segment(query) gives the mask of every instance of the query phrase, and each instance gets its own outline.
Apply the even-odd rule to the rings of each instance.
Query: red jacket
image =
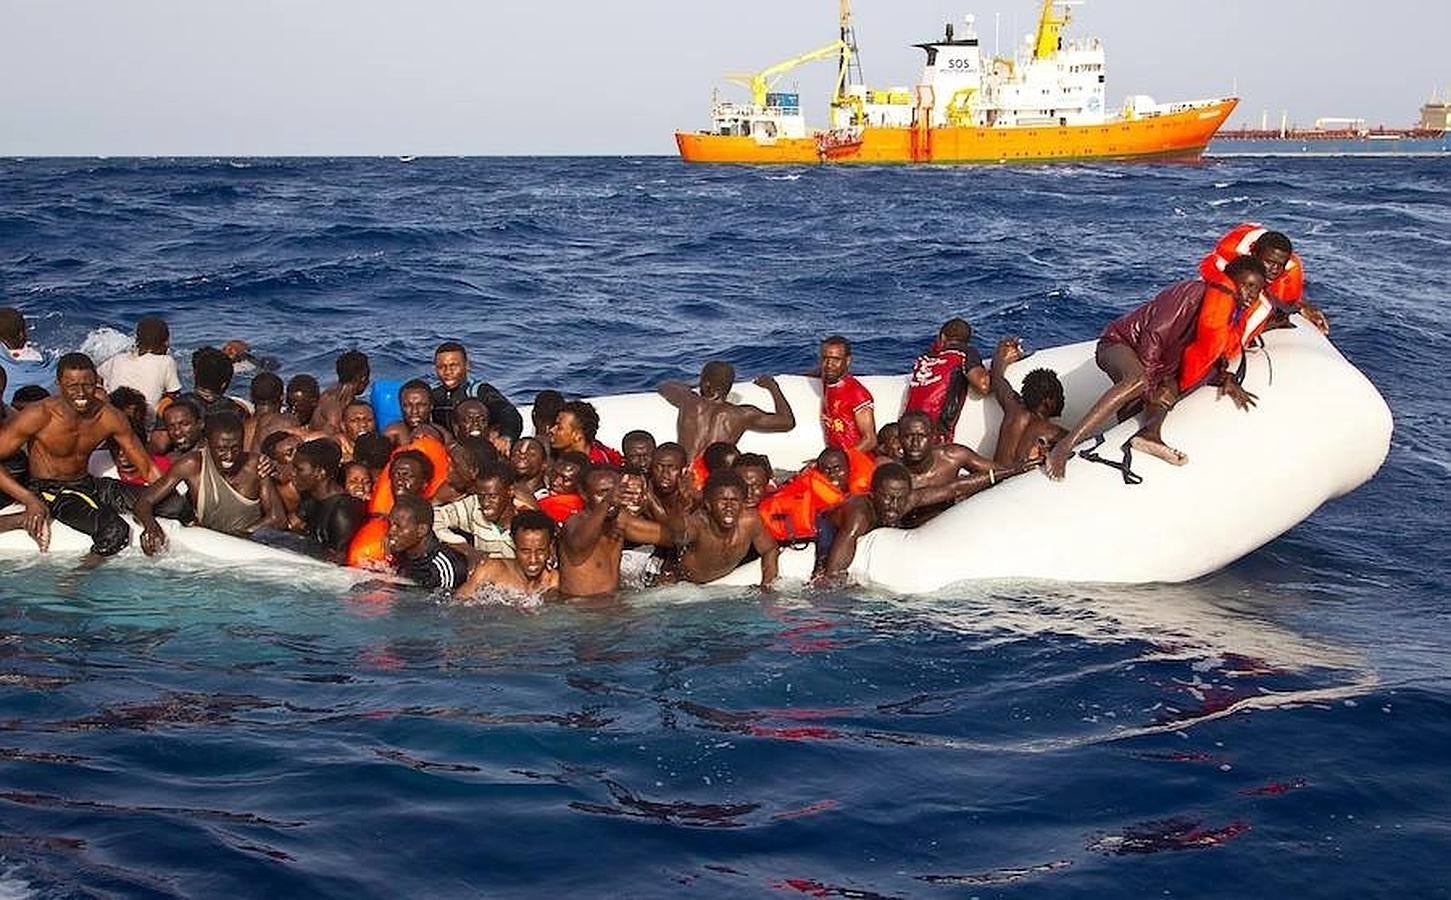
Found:
[[[1202,279],[1175,283],[1162,290],[1155,298],[1110,323],[1101,335],[1101,341],[1126,345],[1132,349],[1144,367],[1147,393],[1153,395],[1164,383],[1178,379],[1184,351],[1193,341],[1200,308],[1209,286]]]

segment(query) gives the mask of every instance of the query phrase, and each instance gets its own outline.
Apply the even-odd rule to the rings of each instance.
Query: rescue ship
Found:
[[[1105,51],[1098,38],[1065,39],[1075,0],[1043,0],[1036,31],[1012,59],[985,54],[969,15],[962,35],[949,23],[941,39],[915,45],[926,53],[926,64],[916,86],[869,90],[861,78],[849,0],[840,0],[838,39],[831,44],[749,75],[729,78],[751,90],[750,102],[714,101],[710,130],[675,133],[680,156],[687,162],[773,164],[856,163],[1018,163],[1102,160],[1196,159],[1239,101],[1233,97],[1161,104],[1144,95],[1130,96],[1120,108],[1109,110],[1105,98]],[[808,62],[836,58],[838,69],[826,129],[810,130],[802,113],[799,94],[772,90],[784,73]]]

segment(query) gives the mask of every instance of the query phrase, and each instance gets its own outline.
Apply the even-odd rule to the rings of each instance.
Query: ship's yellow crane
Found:
[[[768,93],[782,75],[803,64],[831,57],[839,58],[844,51],[850,50],[849,45],[839,39],[823,47],[773,65],[757,73],[726,76],[728,81],[746,87],[751,91],[753,104],[757,107],[765,107]]]
[[[1081,5],[1081,0],[1044,0],[1041,10],[1034,42],[1034,60],[1047,60],[1060,49],[1062,31],[1072,22],[1071,7]],[[1060,5],[1062,9],[1061,14],[1057,10]]]

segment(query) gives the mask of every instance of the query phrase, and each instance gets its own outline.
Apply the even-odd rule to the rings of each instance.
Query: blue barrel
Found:
[[[369,401],[374,411],[376,428],[380,431],[391,424],[402,420],[402,416],[399,395],[403,381],[394,379],[374,380],[369,392]]]

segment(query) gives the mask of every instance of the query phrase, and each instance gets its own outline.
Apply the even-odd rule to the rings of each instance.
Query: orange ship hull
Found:
[[[748,136],[728,136],[699,132],[676,132],[676,140],[681,158],[686,162],[801,165],[823,163],[864,164],[922,163],[953,164],[997,164],[1149,159],[1198,159],[1210,139],[1238,104],[1233,99],[1172,113],[1099,125],[995,128],[951,127],[924,129],[905,127],[869,127],[862,130],[859,144],[823,146],[815,136],[760,143]]]

